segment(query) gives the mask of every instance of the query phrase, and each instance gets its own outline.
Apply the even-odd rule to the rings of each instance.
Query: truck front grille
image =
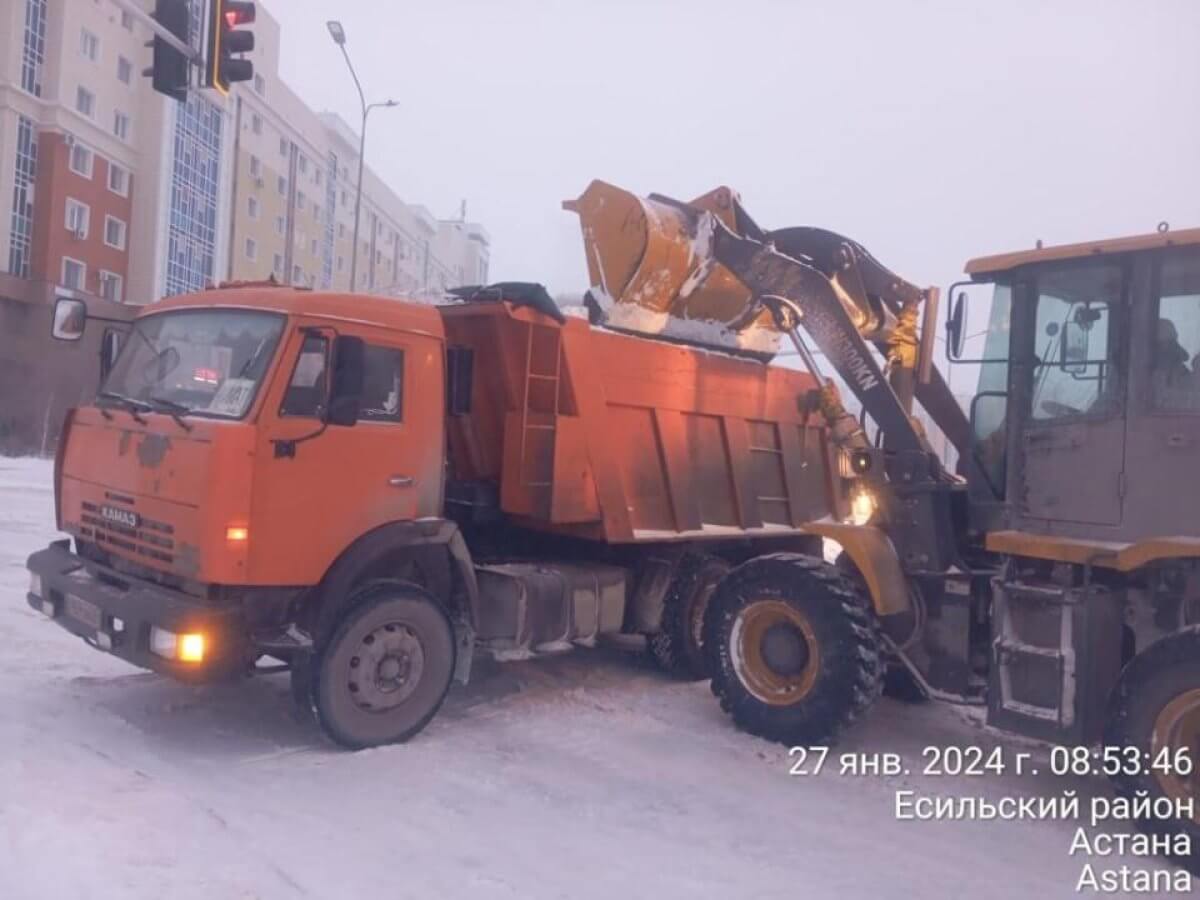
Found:
[[[131,527],[102,517],[100,507],[85,500],[82,504],[81,527],[82,537],[94,541],[103,549],[124,551],[126,553],[168,564],[174,561],[174,529],[172,525],[139,515],[137,527]]]

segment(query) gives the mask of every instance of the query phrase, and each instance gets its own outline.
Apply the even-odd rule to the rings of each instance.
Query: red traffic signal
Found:
[[[206,85],[214,87],[223,94],[227,94],[231,83],[251,80],[254,75],[253,63],[239,56],[254,49],[254,33],[240,27],[254,23],[256,16],[256,3],[242,0],[209,0],[208,49],[206,60]]]

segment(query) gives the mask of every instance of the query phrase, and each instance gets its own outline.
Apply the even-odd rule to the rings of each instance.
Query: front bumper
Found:
[[[93,646],[135,665],[191,682],[216,680],[240,674],[251,654],[241,611],[214,607],[180,591],[124,574],[72,554],[68,540],[61,540],[31,555],[26,562],[30,572],[41,578],[40,594],[26,593],[29,605]],[[150,634],[152,626],[175,633],[198,632],[205,635],[206,651],[202,662],[184,662],[166,658],[150,651]]]

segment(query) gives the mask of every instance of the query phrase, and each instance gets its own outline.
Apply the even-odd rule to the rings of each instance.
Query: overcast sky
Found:
[[[341,19],[368,99],[397,98],[400,109],[373,111],[366,158],[405,198],[447,218],[465,197],[470,217],[492,233],[493,278],[543,281],[556,293],[587,287],[578,220],[559,206],[598,177],[643,194],[656,191],[687,200],[723,183],[738,189],[750,213],[766,228],[818,224],[855,238],[892,269],[918,283],[947,285],[971,256],[1050,243],[1149,231],[1162,219],[1176,228],[1200,225],[1200,0],[1047,0],[819,2],[804,0],[460,0],[266,0],[283,31],[282,76],[313,106],[358,122],[357,95],[324,23],[331,10]]]

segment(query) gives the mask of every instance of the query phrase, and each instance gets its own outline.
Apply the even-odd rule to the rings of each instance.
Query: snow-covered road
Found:
[[[581,651],[548,661],[480,667],[470,687],[457,687],[433,725],[407,745],[353,753],[337,750],[292,711],[285,676],[269,676],[236,686],[191,688],[131,669],[47,623],[25,605],[25,556],[54,537],[49,463],[0,458],[0,898],[233,898],[634,897],[693,898],[1072,897],[1083,861],[1068,856],[1074,825],[1060,822],[915,822],[894,818],[895,791],[907,785],[930,792],[1025,796],[1076,787],[1083,796],[1106,788],[1097,781],[1064,784],[1049,778],[840,777],[831,764],[820,777],[789,777],[787,750],[734,731],[703,685],[673,683],[626,654]],[[964,712],[938,705],[911,707],[885,701],[837,750],[894,750],[916,765],[926,744],[996,745]]]

